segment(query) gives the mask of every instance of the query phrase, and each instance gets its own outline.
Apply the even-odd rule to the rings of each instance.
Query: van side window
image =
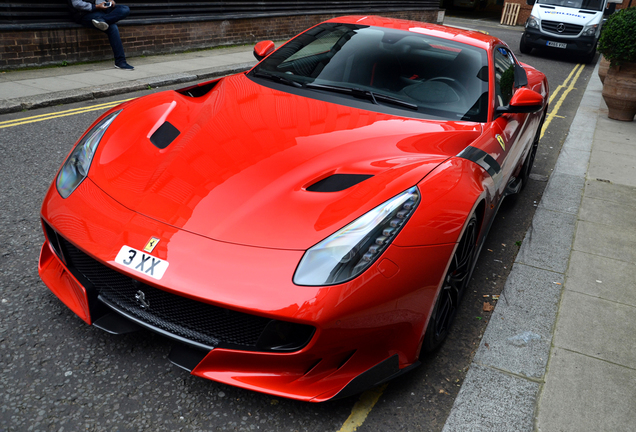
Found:
[[[497,106],[504,106],[508,105],[514,91],[514,75],[515,65],[511,54],[506,48],[500,47],[494,51],[495,79],[495,92],[497,99]]]

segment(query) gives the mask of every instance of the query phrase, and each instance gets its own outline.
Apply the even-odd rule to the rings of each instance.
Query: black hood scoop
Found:
[[[167,121],[166,121],[151,135],[150,140],[154,145],[160,149],[164,149],[169,145],[179,136],[180,132],[177,128]]]
[[[372,175],[356,174],[334,174],[317,182],[306,188],[306,190],[313,192],[338,192],[349,188],[373,176]]]

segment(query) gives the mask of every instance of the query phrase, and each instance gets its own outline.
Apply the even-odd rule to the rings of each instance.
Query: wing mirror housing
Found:
[[[535,0],[526,0],[526,4],[532,6],[535,4]]]
[[[270,54],[275,50],[275,46],[274,42],[270,40],[265,40],[267,41],[262,41],[257,43],[254,48],[253,54],[258,61],[260,61],[264,58]]]
[[[495,113],[498,115],[508,113],[531,113],[536,112],[542,109],[545,101],[543,96],[537,92],[525,87],[517,89],[507,106],[501,106],[496,108]]]

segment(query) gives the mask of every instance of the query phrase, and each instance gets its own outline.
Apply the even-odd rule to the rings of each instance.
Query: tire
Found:
[[[532,51],[532,47],[529,46],[525,40],[525,36],[523,34],[520,40],[519,49],[521,53],[526,54],[530,54]]]
[[[447,336],[451,325],[457,313],[458,308],[472,274],[477,254],[477,243],[478,225],[476,216],[472,215],[467,224],[461,239],[455,251],[431,315],[424,337],[421,351],[425,353],[432,352],[440,346]]]
[[[582,57],[582,62],[586,64],[588,64],[592,63],[596,55],[596,52],[597,44],[595,43],[594,47],[591,51],[591,52],[587,54]]]

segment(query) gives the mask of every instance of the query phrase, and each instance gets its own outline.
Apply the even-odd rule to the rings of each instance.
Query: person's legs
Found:
[[[116,5],[116,6],[109,8],[103,15],[102,19],[110,25],[112,25],[125,18],[129,15],[130,11],[129,7],[124,5]]]
[[[103,12],[95,11],[87,14],[83,15],[81,19],[81,23],[84,27],[91,28],[95,28],[95,27],[92,22],[93,19],[100,21],[104,21],[104,17],[105,15]]]
[[[108,28],[104,31],[107,35],[114,55],[115,65],[119,67],[123,65],[127,65],[126,59],[118,28],[115,22],[126,17],[129,12],[129,8],[126,6],[122,6],[116,5],[111,11],[106,13],[100,12],[92,12],[83,16],[81,23],[84,26],[90,28],[96,28],[92,21],[96,20],[105,22],[109,24]],[[111,17],[109,16],[115,12],[118,12]],[[126,67],[126,69],[132,69],[131,67]],[[116,9],[120,9],[119,13]]]
[[[84,26],[90,28],[96,28],[92,22],[94,20],[105,22],[110,25],[112,25],[125,18],[129,15],[130,11],[129,7],[124,5],[116,5],[116,6],[109,8],[106,12],[98,11],[91,12],[83,16],[82,15],[81,24]]]
[[[124,64],[126,63],[126,59],[123,46],[118,29],[117,24],[111,24],[105,32],[107,33],[111,47],[113,51],[114,56],[116,65]]]

